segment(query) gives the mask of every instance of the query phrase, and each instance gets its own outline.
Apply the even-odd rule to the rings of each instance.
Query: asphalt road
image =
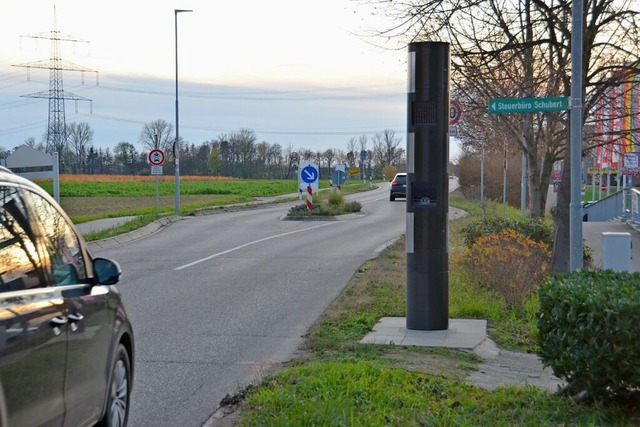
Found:
[[[125,272],[119,286],[135,329],[137,355],[130,426],[201,426],[213,414],[222,398],[259,377],[269,365],[291,359],[307,330],[344,288],[359,266],[405,232],[405,201],[390,202],[387,187],[353,196],[361,202],[366,213],[337,221],[282,221],[292,203],[256,209],[188,218],[173,223],[154,235],[93,253],[117,260]]]

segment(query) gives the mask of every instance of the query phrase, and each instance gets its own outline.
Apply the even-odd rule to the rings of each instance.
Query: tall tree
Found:
[[[401,146],[401,138],[396,136],[395,131],[386,128],[382,133],[376,133],[373,137],[373,156],[377,162],[381,163],[382,167],[389,165],[400,163],[404,156],[404,150]]]
[[[568,270],[569,232],[569,162],[567,112],[538,113],[525,120],[518,114],[486,115],[488,100],[496,98],[571,96],[570,66],[572,25],[571,18],[572,1],[565,0],[418,0],[396,2],[365,0],[395,20],[395,25],[380,32],[385,37],[404,41],[448,41],[451,47],[452,77],[457,95],[464,101],[465,111],[476,111],[476,127],[467,128],[462,138],[478,134],[479,126],[508,135],[508,140],[496,141],[517,146],[527,157],[532,216],[544,214],[545,197],[553,162],[565,159],[555,222],[556,236],[552,269],[556,271]],[[583,39],[583,89],[583,123],[593,120],[592,114],[608,87],[619,85],[640,71],[640,39],[638,2],[634,0],[585,0]],[[459,126],[464,130],[467,125],[464,117]],[[474,139],[469,137],[464,143],[473,143]]]
[[[149,151],[155,149],[155,138],[157,135],[158,141],[158,147],[165,152],[165,155],[173,157],[173,145],[175,138],[173,131],[172,125],[164,120],[160,119],[145,124],[139,136],[138,141],[143,147],[144,151]]]
[[[257,155],[256,146],[257,137],[254,131],[250,129],[241,129],[237,132],[235,132],[230,135],[230,141],[233,147],[235,146],[239,155],[239,163],[240,177],[245,178],[254,177],[254,170],[256,155]]]
[[[353,166],[355,165],[356,157],[357,145],[358,143],[356,139],[352,137],[347,143],[347,154],[346,152],[347,159],[349,166]]]
[[[299,152],[294,149],[293,145],[289,144],[285,150],[286,162],[286,170],[284,175],[284,179],[289,179],[294,178],[301,160]]]
[[[84,122],[76,123],[74,122],[67,125],[67,135],[69,148],[73,153],[75,157],[74,160],[74,168],[76,174],[85,173],[85,164],[88,147],[92,144],[94,132],[88,123]]]
[[[123,174],[132,174],[134,173],[138,155],[137,151],[134,146],[130,143],[126,142],[121,142],[116,145],[114,152],[114,160],[117,166],[119,166],[119,172]]]

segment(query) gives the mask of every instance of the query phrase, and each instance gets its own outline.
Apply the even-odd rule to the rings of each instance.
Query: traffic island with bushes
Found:
[[[317,196],[311,208],[304,204],[295,206],[290,209],[286,217],[288,219],[293,219],[315,217],[322,217],[327,218],[347,214],[361,212],[362,205],[356,201],[347,202],[342,194],[337,192],[332,192],[327,195]]]

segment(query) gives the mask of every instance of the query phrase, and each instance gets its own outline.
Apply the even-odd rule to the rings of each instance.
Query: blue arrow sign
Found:
[[[315,167],[312,166],[312,165],[308,165],[302,169],[301,174],[301,178],[305,183],[310,184],[318,180],[318,172]]]

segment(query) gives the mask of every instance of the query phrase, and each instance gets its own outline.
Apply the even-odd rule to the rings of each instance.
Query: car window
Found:
[[[9,186],[0,186],[0,266],[0,292],[74,283],[86,278],[86,266],[78,238],[65,219],[54,206],[38,194],[22,188]]]
[[[4,292],[38,287],[51,282],[51,278],[46,276],[46,270],[41,267],[47,263],[41,247],[36,246],[35,233],[29,220],[27,202],[19,189],[12,187],[0,187],[0,264],[3,268],[0,272],[0,291]]]
[[[395,179],[397,182],[402,184],[406,183],[406,175],[397,175]]]
[[[33,194],[35,213],[43,229],[43,239],[50,255],[52,272],[54,273],[55,284],[59,285],[76,283],[87,278],[84,256],[79,241],[78,237],[71,226],[55,207],[45,199],[36,194]]]

